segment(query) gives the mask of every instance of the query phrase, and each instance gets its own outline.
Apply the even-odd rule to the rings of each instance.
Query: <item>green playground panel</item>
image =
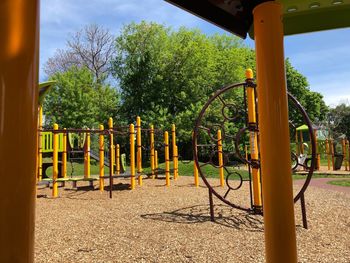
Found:
[[[45,153],[53,152],[53,133],[51,132],[43,132],[41,133],[42,137],[42,152]],[[58,151],[61,152],[63,151],[63,134],[58,134]]]

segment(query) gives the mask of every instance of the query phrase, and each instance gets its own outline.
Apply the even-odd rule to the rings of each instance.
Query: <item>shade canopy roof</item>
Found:
[[[339,28],[350,27],[350,0],[320,0],[316,1],[302,0],[275,0],[283,4],[283,13],[284,31],[285,35],[297,34]],[[261,3],[269,1],[267,0],[165,0],[171,3],[224,29],[242,38],[246,38],[247,34],[253,35],[253,19],[252,12],[255,7]]]

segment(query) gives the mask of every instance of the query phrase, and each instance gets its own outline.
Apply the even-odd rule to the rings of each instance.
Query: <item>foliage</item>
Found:
[[[113,62],[113,71],[120,84],[121,94],[123,102],[122,112],[127,120],[132,121],[138,115],[142,116],[145,123],[153,123],[169,129],[169,124],[173,122],[178,125],[179,138],[183,141],[190,141],[195,117],[212,92],[224,85],[244,79],[244,72],[248,61],[250,62],[253,56],[252,51],[244,46],[238,38],[225,35],[216,35],[208,37],[199,31],[180,28],[177,32],[158,24],[143,22],[139,24],[133,23],[124,27],[116,42],[116,56]]]
[[[56,73],[51,79],[56,81],[56,82],[51,91],[47,96],[44,102],[45,122],[46,126],[52,127],[52,123],[58,123],[62,127],[71,128],[94,127],[96,128],[99,123],[106,123],[109,116],[115,117],[117,113],[119,98],[116,90],[107,85],[98,84],[94,81],[94,77],[88,69],[73,67],[62,73]]]
[[[320,122],[325,121],[328,108],[323,100],[323,96],[318,92],[314,92],[309,89],[309,85],[305,76],[298,72],[291,64],[287,58],[286,63],[286,69],[287,89],[300,103],[303,106],[312,122]],[[290,109],[290,117],[294,122],[298,126],[306,123],[302,119],[300,114],[295,112],[294,109]]]
[[[345,134],[348,139],[350,138],[350,105],[348,105],[344,103],[343,103],[330,110],[328,117],[328,120],[330,128],[333,132],[333,137],[336,138],[344,134]]]
[[[108,31],[97,25],[87,26],[68,40],[66,49],[58,50],[57,54],[46,63],[45,72],[58,82],[46,101],[44,106],[48,125],[57,122],[63,127],[91,127],[107,121],[108,117],[112,116],[118,124],[124,125],[135,121],[136,116],[141,116],[144,128],[152,124],[157,128],[170,130],[170,125],[175,122],[177,129],[180,155],[190,158],[192,131],[195,119],[203,106],[214,91],[226,85],[245,80],[245,68],[252,68],[255,72],[255,53],[236,37],[222,34],[208,36],[195,29],[180,28],[176,30],[154,23],[141,22],[125,25],[115,41]],[[311,91],[306,78],[294,68],[287,59],[286,63],[287,85],[288,89],[300,102],[304,106],[312,121],[323,122],[328,110],[321,94]],[[234,91],[224,95],[225,101],[242,109],[243,92]],[[208,123],[220,122],[222,104],[212,104],[209,112],[213,115],[205,118]],[[245,121],[241,117],[234,125],[225,123],[225,128],[233,134]],[[290,108],[290,116],[296,125],[304,123],[298,113]],[[118,90],[106,84],[107,77],[113,75],[119,86]],[[185,149],[188,153],[182,153]]]

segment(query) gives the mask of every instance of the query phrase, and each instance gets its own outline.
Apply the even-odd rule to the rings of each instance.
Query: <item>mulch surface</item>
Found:
[[[127,190],[128,179],[116,179],[112,200],[108,196],[108,192],[101,193],[97,190],[92,190],[82,183],[79,189],[71,189],[69,184],[65,189],[59,188],[59,198],[52,199],[50,189],[39,189],[37,194],[42,197],[37,199],[35,255],[36,262],[193,262],[264,262],[264,238],[262,217],[231,208],[214,199],[215,205],[216,223],[210,222],[208,202],[208,189],[203,186],[196,188],[192,185],[193,177],[181,177],[167,188],[164,180],[144,180],[144,185],[132,191]],[[310,187],[306,194],[309,230],[301,228],[300,204],[296,204],[296,226],[299,262],[350,262],[350,194],[321,188]],[[250,197],[246,186],[235,199],[239,202]]]

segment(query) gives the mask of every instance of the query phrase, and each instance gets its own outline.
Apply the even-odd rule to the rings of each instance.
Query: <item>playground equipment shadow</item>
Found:
[[[37,204],[35,258],[36,262],[205,262],[264,262],[263,217],[250,215],[223,205],[215,198],[216,224],[209,221],[208,192],[205,187],[192,187],[193,177],[180,177],[177,181],[171,180],[171,187],[164,187],[164,180],[144,180],[144,185],[132,191],[116,190],[113,194],[113,199],[108,198],[108,192],[71,190],[59,191],[60,198],[37,198]],[[350,212],[350,195],[333,191],[312,187],[306,192],[306,197],[309,225],[309,231],[297,226],[299,262],[349,262],[348,251],[350,244],[349,236]],[[296,205],[296,219],[297,225],[301,224],[300,205]],[[115,179],[115,184],[129,184],[129,179]],[[38,195],[46,194],[50,197],[50,189],[38,189]],[[248,193],[245,189],[237,199],[248,199]],[[104,181],[108,189],[108,180]]]
[[[226,205],[220,204],[215,206],[215,213],[217,216],[215,223],[224,226],[234,228],[238,230],[243,229],[250,232],[263,232],[263,220],[261,216],[242,212],[237,213],[234,209]],[[183,224],[195,224],[207,222],[210,222],[210,213],[208,205],[196,205],[194,206],[186,207],[170,211],[164,211],[166,212],[147,214],[141,215],[142,218],[147,219]]]

